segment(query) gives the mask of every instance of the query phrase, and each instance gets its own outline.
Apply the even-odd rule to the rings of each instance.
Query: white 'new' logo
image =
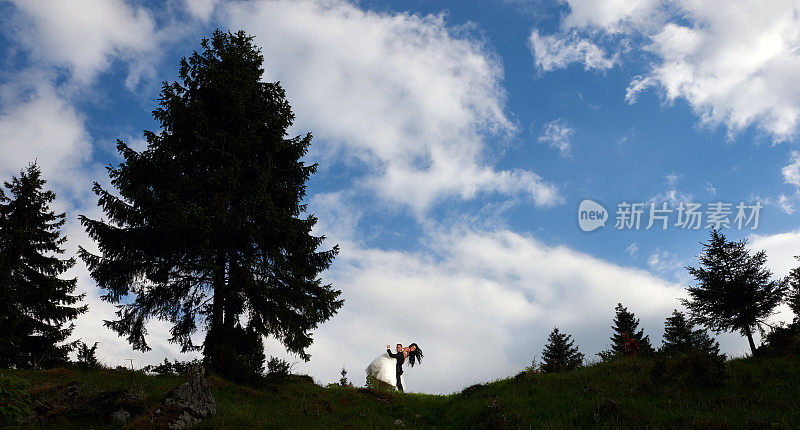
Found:
[[[608,213],[604,207],[598,203],[591,200],[583,200],[580,204],[578,210],[578,219],[579,227],[584,231],[592,231],[600,227],[604,227],[608,219]]]

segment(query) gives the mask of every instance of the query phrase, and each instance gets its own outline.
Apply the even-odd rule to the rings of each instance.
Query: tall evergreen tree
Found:
[[[613,333],[610,339],[612,341],[610,355],[625,355],[625,341],[622,335],[627,333],[629,337],[636,341],[639,347],[638,355],[651,355],[654,351],[650,341],[649,336],[644,334],[643,329],[638,329],[640,320],[636,318],[634,314],[630,312],[619,302],[615,309],[615,315],[612,328]]]
[[[665,324],[665,330],[663,343],[660,352],[669,355],[691,352],[692,351],[700,351],[715,355],[719,355],[719,344],[712,338],[708,334],[705,329],[695,329],[694,325],[687,319],[684,313],[674,310],[671,316],[666,319]]]
[[[574,344],[574,340],[571,339],[571,335],[561,333],[556,326],[548,337],[548,342],[542,352],[542,358],[543,362],[541,367],[543,372],[554,372],[574,370],[582,365],[584,356]]]
[[[793,269],[787,279],[789,291],[787,297],[787,303],[795,315],[795,322],[800,323],[800,267],[798,267]],[[800,256],[796,256],[795,258],[800,260]]]
[[[65,224],[65,213],[57,214],[50,209],[50,204],[56,197],[52,191],[44,189],[45,182],[35,162],[3,185],[10,191],[7,197],[0,187],[0,368],[14,366],[21,368],[46,367],[65,362],[73,344],[63,344],[73,330],[72,320],[88,308],[76,305],[84,296],[74,294],[77,279],[60,279],[61,275],[75,264],[74,258],[62,259],[58,257],[65,252],[62,246],[67,238],[61,236],[60,229]]]
[[[202,40],[202,51],[180,61],[179,81],[163,85],[158,108],[152,113],[161,126],[161,133],[145,131],[148,147],[140,153],[118,140],[117,148],[124,160],[118,167],[108,167],[111,184],[119,191],[117,196],[95,184],[94,190],[109,222],[80,217],[88,233],[99,244],[99,256],[82,249],[79,254],[104,292],[103,300],[118,304],[117,319],[105,324],[127,339],[135,349],[147,350],[145,323],[152,317],[172,322],[170,341],[179,344],[184,351],[201,348],[191,338],[201,322],[206,330],[203,350],[207,365],[220,372],[238,371],[239,366],[261,367],[251,360],[261,347],[261,336],[274,336],[291,351],[308,361],[307,347],[313,342],[310,331],[333,316],[342,305],[339,291],[321,282],[319,274],[330,266],[339,249],[318,250],[325,238],[310,233],[317,220],[313,215],[304,216],[306,183],[318,166],[301,161],[311,143],[311,135],[288,137],[287,131],[295,119],[279,83],[261,83],[263,56],[244,32],[233,34],[216,31],[211,39]]]
[[[706,243],[702,243],[703,250],[699,257],[700,267],[687,267],[688,272],[697,280],[697,286],[687,288],[690,298],[681,300],[690,312],[692,321],[718,333],[724,331],[737,331],[747,337],[752,353],[755,354],[756,348],[753,338],[754,329],[762,330],[762,325],[765,319],[773,314],[775,307],[782,302],[787,288],[786,279],[773,280],[771,272],[765,268],[766,255],[764,250],[751,255],[745,239],[738,241],[728,241],[719,230],[713,229],[710,234],[710,240]]]

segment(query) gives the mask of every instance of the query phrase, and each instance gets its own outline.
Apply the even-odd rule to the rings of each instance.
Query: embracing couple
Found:
[[[412,367],[416,363],[420,363],[423,356],[422,352],[416,343],[412,343],[408,347],[404,348],[401,344],[397,344],[394,353],[388,344],[386,353],[376,358],[366,369],[367,375],[396,387],[400,391],[404,391],[404,382],[402,366],[407,360]]]

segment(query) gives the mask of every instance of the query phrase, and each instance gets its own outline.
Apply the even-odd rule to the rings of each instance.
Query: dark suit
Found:
[[[397,387],[399,391],[403,391],[402,383],[400,378],[403,372],[402,367],[403,362],[404,364],[405,358],[404,354],[402,351],[398,353],[393,353],[390,349],[386,349],[389,356],[396,359],[396,375]]]

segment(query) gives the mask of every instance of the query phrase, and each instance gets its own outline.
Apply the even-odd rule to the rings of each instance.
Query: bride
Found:
[[[413,367],[416,362],[420,363],[423,356],[421,349],[413,342],[409,347],[403,348],[399,343],[397,352],[390,355],[391,351],[387,348],[387,352],[382,354],[372,361],[366,370],[367,376],[384,382],[402,391],[406,386],[401,366],[407,361]],[[397,357],[402,354],[402,361],[399,367]],[[398,385],[398,375],[400,380]]]

